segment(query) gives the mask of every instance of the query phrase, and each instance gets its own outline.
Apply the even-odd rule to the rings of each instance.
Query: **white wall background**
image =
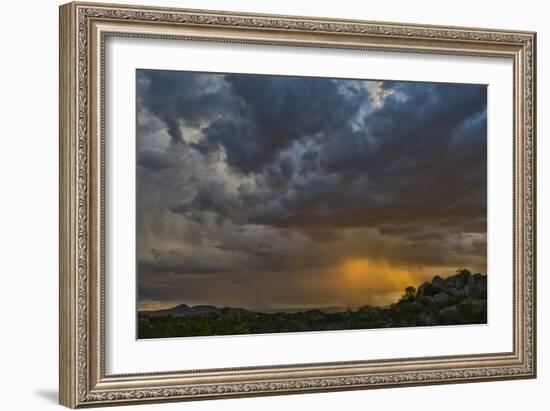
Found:
[[[58,181],[57,127],[58,97],[58,0],[33,0],[2,3],[0,83],[0,251],[0,408],[7,410],[45,410],[62,409],[57,404],[58,298],[57,283],[58,246],[57,215]],[[538,206],[539,376],[537,380],[514,381],[316,394],[134,406],[124,409],[149,410],[228,410],[331,409],[362,410],[366,408],[394,410],[400,408],[430,410],[498,409],[503,410],[523,408],[535,410],[545,409],[550,385],[550,359],[549,334],[550,300],[544,297],[550,290],[550,281],[546,275],[550,268],[549,246],[550,172],[550,145],[546,137],[550,132],[550,125],[546,113],[550,108],[549,80],[544,74],[550,72],[550,28],[544,2],[525,0],[520,2],[465,0],[458,2],[392,0],[371,2],[344,0],[326,2],[301,0],[227,0],[223,2],[212,0],[127,0],[132,3],[183,7],[403,22],[534,30],[538,32]]]

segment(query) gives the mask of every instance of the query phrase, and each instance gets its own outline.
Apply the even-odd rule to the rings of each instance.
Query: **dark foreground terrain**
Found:
[[[487,276],[480,274],[471,274],[467,269],[461,269],[457,274],[444,279],[437,275],[431,280],[420,285],[417,289],[411,286],[406,288],[402,297],[395,303],[388,307],[375,307],[366,305],[354,310],[348,310],[340,312],[327,312],[315,309],[301,312],[289,313],[285,312],[273,313],[254,312],[239,308],[219,308],[207,305],[190,307],[184,304],[166,310],[138,312],[138,339],[177,337],[294,332],[361,329],[442,325],[481,324],[487,323]]]

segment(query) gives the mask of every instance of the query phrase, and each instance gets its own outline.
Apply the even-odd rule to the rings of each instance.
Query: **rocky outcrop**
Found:
[[[455,274],[444,279],[438,275],[434,276],[432,280],[422,283],[415,292],[414,298],[402,299],[395,307],[405,312],[412,312],[413,307],[408,307],[412,304],[422,305],[423,309],[419,314],[416,321],[418,325],[432,325],[486,323],[487,319],[487,276],[479,273],[474,274],[463,268]],[[415,321],[412,317],[408,321]]]

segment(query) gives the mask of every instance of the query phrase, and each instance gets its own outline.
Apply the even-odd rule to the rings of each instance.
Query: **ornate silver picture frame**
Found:
[[[528,32],[343,20],[100,4],[75,2],[60,6],[60,403],[71,408],[137,403],[209,399],[258,395],[283,394],[529,378],[536,377],[536,214],[535,210],[536,64],[536,34]],[[266,47],[280,46],[343,49],[425,55],[475,56],[481,58],[500,58],[513,62],[513,75],[509,83],[513,91],[512,129],[513,141],[513,249],[504,251],[513,254],[513,330],[511,351],[481,354],[377,359],[281,365],[270,365],[270,358],[265,358],[264,366],[252,366],[147,372],[131,374],[107,374],[106,369],[105,261],[107,257],[105,245],[106,174],[105,113],[106,86],[105,73],[107,39],[121,37],[130,38],[248,44]]]

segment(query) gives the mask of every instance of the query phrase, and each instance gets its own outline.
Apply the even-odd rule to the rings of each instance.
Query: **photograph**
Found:
[[[241,7],[219,11],[207,4],[127,5],[73,2],[58,7],[59,105],[45,104],[58,110],[59,151],[44,158],[59,160],[59,272],[58,303],[59,404],[73,408],[376,389],[395,388],[537,378],[537,365],[537,29],[545,26],[515,9],[511,20],[498,20],[487,5],[477,14],[467,6],[450,13],[394,13],[404,9],[380,5],[303,9]],[[494,406],[494,396],[479,388],[485,407]],[[388,7],[388,13],[374,13],[372,7]],[[437,404],[449,398],[448,391],[442,391]],[[393,394],[373,406],[390,404]],[[36,196],[27,202],[36,209]]]
[[[487,324],[487,84],[472,84],[160,70],[136,69],[136,212],[137,338],[141,339],[459,325]]]

